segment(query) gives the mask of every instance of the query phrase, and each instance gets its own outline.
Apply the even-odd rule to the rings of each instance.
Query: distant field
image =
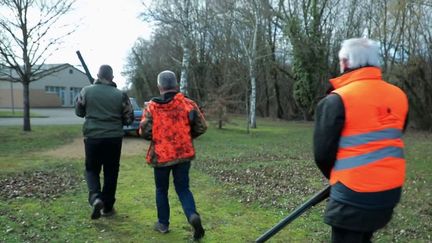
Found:
[[[17,187],[15,192],[4,189],[0,195],[0,241],[9,242],[40,241],[80,242],[191,242],[191,233],[174,190],[170,188],[171,218],[171,233],[162,236],[151,229],[156,217],[154,198],[154,185],[152,169],[144,164],[144,157],[147,144],[138,138],[126,137],[123,144],[143,151],[123,153],[122,157],[116,206],[118,213],[114,218],[94,221],[89,220],[90,209],[86,201],[87,194],[82,175],[83,163],[81,145],[73,140],[80,137],[80,126],[57,126],[53,127],[33,126],[32,133],[22,133],[20,127],[0,127],[0,180],[2,188],[11,185]],[[203,242],[251,242],[309,197],[324,186],[326,182],[316,168],[312,159],[312,123],[258,120],[258,128],[247,135],[242,119],[235,119],[222,130],[211,127],[207,133],[195,141],[198,158],[192,163],[191,186],[207,232]],[[390,224],[376,235],[374,242],[428,242],[432,240],[432,191],[430,187],[432,178],[432,135],[410,130],[405,137],[408,173],[403,197]],[[329,242],[330,229],[322,221],[324,202],[308,212],[279,233],[269,242]],[[79,151],[72,156],[63,151]]]

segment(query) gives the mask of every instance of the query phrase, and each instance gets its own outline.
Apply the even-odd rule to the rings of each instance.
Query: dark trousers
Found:
[[[374,232],[358,232],[350,230],[334,227],[332,227],[332,243],[370,243]]]
[[[347,242],[360,243],[365,243],[370,242],[374,233],[385,226],[391,219],[393,208],[371,209],[366,209],[357,207],[342,203],[330,198],[326,208],[324,222],[332,226],[332,242],[335,243]]]
[[[175,189],[183,208],[184,213],[188,219],[192,214],[196,213],[195,202],[192,193],[189,189],[189,170],[191,165],[190,161],[171,166],[154,168],[154,173],[156,189],[156,199],[158,219],[159,223],[169,226],[170,210],[168,197],[169,181],[169,177],[171,170],[173,175]]]
[[[89,192],[89,203],[92,205],[95,199],[98,198],[104,202],[104,207],[106,211],[110,211],[112,209],[115,202],[115,196],[117,184],[117,180],[119,171],[119,165],[122,143],[122,137],[116,138],[88,138],[84,139],[85,147],[85,153],[86,157],[85,162],[85,175]],[[103,166],[103,187],[101,191],[100,173]]]

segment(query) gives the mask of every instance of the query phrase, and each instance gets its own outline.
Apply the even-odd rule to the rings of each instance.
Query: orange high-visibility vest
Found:
[[[179,160],[193,159],[195,155],[191,134],[191,131],[189,119],[189,112],[194,109],[194,105],[192,101],[188,99],[181,93],[177,93],[169,103],[161,104],[151,101],[150,102],[147,108],[151,115],[153,120],[152,131],[152,142],[150,146],[154,146],[153,148],[149,148],[146,158],[147,162],[161,164]]]
[[[345,111],[345,122],[340,139],[336,162],[331,172],[330,179],[330,185],[340,182],[352,190],[358,192],[377,192],[402,187],[405,176],[405,161],[403,153],[404,144],[401,137],[408,110],[408,101],[404,92],[397,87],[382,80],[380,69],[375,67],[366,67],[352,71],[330,81],[335,88],[333,92],[339,95],[342,99]]]

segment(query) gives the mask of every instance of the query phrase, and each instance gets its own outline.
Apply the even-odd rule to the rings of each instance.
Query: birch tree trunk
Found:
[[[190,35],[192,26],[191,13],[190,14],[191,8],[191,1],[187,0],[186,0],[182,3],[184,4],[184,9],[182,15],[184,18],[183,29],[184,29],[182,46],[183,50],[182,64],[181,68],[180,87],[180,92],[187,96],[188,96],[188,77],[190,61],[190,47],[191,39]]]
[[[183,44],[183,53],[181,70],[180,87],[180,92],[187,96],[188,94],[188,71],[190,63],[190,51],[187,40],[185,40]]]
[[[258,31],[259,23],[259,19],[258,12],[256,9],[255,14],[255,25],[253,39],[252,45],[252,49],[249,56],[249,69],[251,86],[250,103],[250,120],[249,118],[251,128],[256,128],[256,72],[256,50]]]

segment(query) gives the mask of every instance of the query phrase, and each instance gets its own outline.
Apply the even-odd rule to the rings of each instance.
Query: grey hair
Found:
[[[378,42],[367,38],[353,38],[342,41],[341,48],[339,52],[339,60],[347,59],[348,63],[348,68],[351,69],[357,68],[365,66],[371,66],[380,67],[380,56],[379,54],[380,50],[380,46]]]
[[[105,79],[109,81],[112,81],[113,77],[113,70],[111,66],[107,65],[101,65],[99,69],[98,76],[101,78]]]
[[[171,71],[167,70],[160,72],[157,77],[157,83],[159,87],[163,90],[165,90],[176,89],[178,85],[175,73]]]

